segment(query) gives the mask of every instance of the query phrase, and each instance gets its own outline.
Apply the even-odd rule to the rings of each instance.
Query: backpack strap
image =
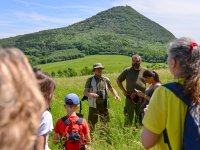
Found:
[[[189,96],[184,93],[184,86],[177,82],[173,82],[165,84],[163,86],[170,90],[172,92],[178,97],[188,106],[192,105],[191,104],[191,102]]]
[[[83,120],[83,118],[79,118],[76,122],[76,124],[81,125]]]
[[[60,119],[66,124],[64,125],[69,126],[71,123],[71,121],[66,118],[68,117],[65,116]]]
[[[172,83],[168,83],[161,86],[163,86],[168,89],[172,92],[179,98],[188,106],[192,105],[191,104],[191,102],[189,96],[184,93],[184,86],[177,82],[170,82]],[[169,150],[171,150],[172,149],[170,143],[169,139],[166,128],[163,132],[164,140],[164,142],[168,144],[168,146]]]
[[[107,94],[108,89],[107,78],[106,77],[102,77],[103,82],[105,83],[106,92]]]
[[[91,79],[90,83],[90,87],[94,93],[95,92],[97,91],[97,88],[95,76],[92,76]]]
[[[68,126],[72,124],[70,120],[68,120],[66,116],[62,117],[61,120],[66,124],[64,125]],[[83,120],[83,118],[79,118],[76,122],[76,124],[81,125]]]

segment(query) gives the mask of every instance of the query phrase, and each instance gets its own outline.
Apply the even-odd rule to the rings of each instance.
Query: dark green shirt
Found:
[[[146,70],[143,68],[141,66],[139,70],[135,70],[133,67],[129,67],[127,68],[118,76],[118,80],[121,82],[124,82],[122,81],[126,80],[126,89],[128,94],[130,94],[134,92],[134,89],[137,89],[143,92],[145,92],[146,85],[144,79],[142,78],[143,72]]]

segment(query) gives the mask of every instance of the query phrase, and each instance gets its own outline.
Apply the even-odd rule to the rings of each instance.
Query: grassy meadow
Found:
[[[80,75],[81,70],[85,67],[91,68],[92,70],[92,66],[94,63],[101,62],[105,68],[104,73],[116,73],[120,72],[127,67],[130,66],[132,59],[131,61],[131,57],[122,55],[92,55],[88,56],[85,56],[87,57],[71,60],[58,62],[45,64],[40,65],[36,66],[40,68],[44,71],[50,73],[54,71],[55,72],[60,71],[58,70],[63,70],[67,68],[72,68]],[[147,67],[149,64],[150,63],[142,62],[142,66]],[[162,62],[161,64],[163,64]]]
[[[131,64],[131,58],[126,56],[122,56],[122,57],[117,56],[110,60],[105,60],[106,57],[88,56],[88,60],[85,58],[63,62],[44,65],[41,65],[42,70],[49,72],[60,67],[69,67],[71,64],[71,67],[79,69],[83,66],[89,66],[91,67],[93,63],[98,62],[102,62],[106,69],[105,70],[104,75],[110,78],[112,86],[116,89],[122,100],[121,102],[115,100],[111,94],[110,97],[110,118],[109,127],[107,131],[103,133],[100,129],[100,124],[97,124],[97,129],[93,136],[93,140],[91,146],[90,144],[90,149],[95,150],[138,150],[143,149],[141,144],[140,139],[141,128],[129,127],[131,128],[123,128],[124,120],[123,110],[124,104],[124,100],[125,98],[120,90],[117,86],[116,81],[117,76],[118,76],[120,71]],[[63,78],[55,78],[57,86],[55,92],[51,110],[53,117],[54,125],[58,119],[64,116],[66,112],[63,106],[65,96],[70,93],[75,93],[81,98],[83,94],[84,87],[86,80],[89,76],[77,76],[79,77]],[[172,79],[172,77],[167,69],[160,69],[162,70],[157,70],[162,82],[165,83]],[[88,111],[88,106],[87,101],[82,101],[82,112],[87,121]],[[52,150],[60,149],[56,146],[52,144],[53,134],[52,133],[49,138],[49,145]],[[110,74],[105,71],[110,69]],[[118,57],[121,58],[119,62]],[[144,66],[147,63],[143,63]],[[117,72],[113,74],[112,72]],[[56,65],[60,64],[60,66]]]

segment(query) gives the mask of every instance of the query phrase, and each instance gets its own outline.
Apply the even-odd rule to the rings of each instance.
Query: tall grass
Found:
[[[117,86],[116,79],[119,73],[114,73],[110,74],[105,75],[110,78],[112,86],[116,89],[119,95],[123,100],[120,102],[115,100],[112,95],[109,95],[110,105],[110,121],[108,124],[108,129],[103,133],[99,122],[97,125],[97,129],[93,136],[93,140],[91,146],[90,144],[91,149],[98,150],[124,150],[122,149],[129,150],[138,150],[143,149],[140,141],[140,137],[141,127],[137,128],[133,127],[128,128],[124,128],[124,121],[123,108],[125,104],[124,97],[122,93]],[[75,93],[81,98],[83,94],[84,87],[86,80],[89,76],[81,76],[83,77],[61,78],[55,78],[57,86],[55,93],[51,111],[53,118],[54,124],[60,118],[66,114],[64,107],[64,100],[65,96],[69,93]],[[173,79],[168,70],[159,70],[157,71],[160,76],[162,82],[165,83]],[[87,101],[82,101],[82,112],[87,121],[88,111],[88,106]],[[58,147],[52,144],[53,137],[51,133],[49,140],[49,144],[50,148],[54,150],[58,149]]]

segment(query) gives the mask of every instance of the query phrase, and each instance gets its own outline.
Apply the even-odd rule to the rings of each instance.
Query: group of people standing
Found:
[[[121,90],[126,98],[124,110],[125,121],[124,122],[124,126],[131,126],[133,122],[133,118],[135,117],[134,124],[144,125],[142,132],[142,143],[144,147],[148,149],[153,147],[155,149],[199,149],[200,145],[200,80],[199,82],[200,74],[200,48],[196,42],[188,38],[179,38],[170,43],[168,50],[168,56],[167,61],[170,71],[174,77],[174,82],[168,84],[162,85],[158,75],[155,71],[147,70],[141,67],[141,57],[138,55],[132,55],[132,66],[127,68],[118,76],[117,81],[118,86]],[[94,129],[98,115],[101,117],[101,123],[105,125],[109,120],[108,107],[109,109],[108,92],[110,90],[116,100],[121,100],[115,89],[112,87],[108,78],[102,76],[102,70],[105,68],[99,63],[93,65],[94,75],[87,80],[84,93],[88,97],[89,109],[89,115],[88,120],[92,130]],[[126,89],[121,83],[126,80]]]
[[[189,148],[197,150],[200,146],[200,82],[200,47],[192,40],[188,38],[180,38],[173,41],[169,46],[167,63],[172,74],[175,80],[173,83],[162,85],[158,75],[155,71],[147,70],[141,66],[141,57],[138,55],[132,55],[132,66],[125,69],[117,78],[117,84],[126,98],[125,102],[124,113],[125,118],[124,127],[131,127],[135,116],[134,126],[143,125],[141,138],[143,146],[147,149],[151,148],[158,149],[185,149]],[[14,149],[39,150],[43,149],[48,150],[48,135],[53,129],[53,120],[50,112],[50,108],[54,91],[56,87],[55,81],[47,74],[38,69],[32,69],[25,56],[19,49],[0,49],[0,130],[0,150]],[[67,114],[58,120],[54,128],[54,144],[58,144],[61,141],[66,149],[73,149],[76,142],[76,149],[85,149],[84,145],[91,143],[90,130],[93,131],[100,115],[101,126],[106,128],[109,121],[109,106],[108,91],[112,93],[115,99],[121,101],[121,99],[108,78],[102,75],[103,65],[97,62],[93,67],[94,76],[87,79],[85,86],[84,95],[88,97],[89,111],[88,120],[89,126],[84,118],[77,116],[76,112],[79,108],[80,101],[78,96],[73,93],[67,94],[64,100],[64,104]],[[185,128],[189,127],[192,134],[189,138]],[[126,88],[122,85],[126,79]],[[188,121],[188,115],[190,115],[190,120]],[[187,124],[192,120],[192,124]],[[194,135],[196,136],[193,140]]]
[[[135,125],[139,124],[140,126],[142,123],[142,119],[144,115],[144,109],[148,103],[153,92],[157,87],[161,85],[161,83],[158,75],[155,71],[147,70],[141,66],[141,57],[138,55],[132,55],[132,66],[127,68],[119,75],[117,79],[117,83],[119,87],[122,91],[126,99],[124,110],[125,119],[124,124],[127,127],[132,125],[134,116],[136,117],[134,121]],[[98,120],[98,116],[100,116],[100,120],[102,124],[101,126],[105,125],[109,120],[109,115],[108,111],[109,107],[108,92],[110,91],[116,100],[122,101],[121,99],[116,91],[112,86],[110,81],[107,77],[103,76],[102,71],[104,68],[101,63],[95,63],[93,67],[94,76],[87,79],[85,86],[84,95],[88,97],[89,111],[88,121],[91,129],[95,129],[95,125]],[[126,80],[126,89],[123,85],[124,80]],[[147,85],[145,85],[148,84],[148,88]]]

